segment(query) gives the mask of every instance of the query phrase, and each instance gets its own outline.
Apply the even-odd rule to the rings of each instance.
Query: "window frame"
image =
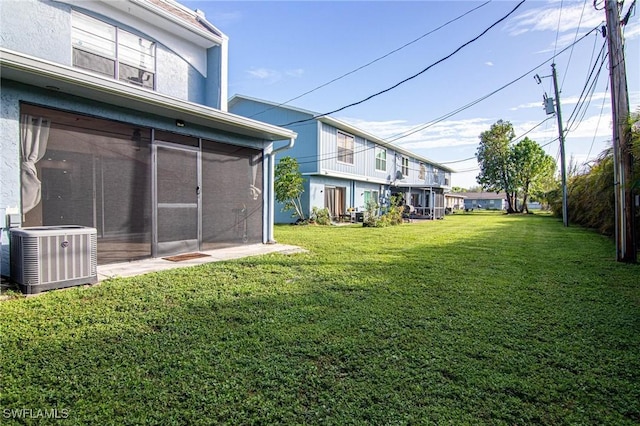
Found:
[[[355,136],[348,134],[348,133],[337,130],[336,138],[337,162],[345,164],[354,165],[355,163]],[[351,140],[351,147],[349,148],[346,146],[349,139]],[[345,145],[341,147],[341,135]],[[350,156],[351,162],[347,161]]]
[[[379,190],[365,190],[363,194],[363,200],[365,209],[367,206],[367,202],[371,200],[375,201],[376,205],[380,205],[379,204],[380,195]]]
[[[72,56],[72,66],[81,69],[108,77],[126,83],[156,91],[157,57],[157,42],[129,31],[76,10],[72,10],[71,40]],[[78,64],[83,57],[91,61],[91,56],[113,63],[113,73],[94,68]],[[127,74],[133,74],[138,71],[138,81]],[[139,43],[139,48],[129,42],[136,39]],[[91,43],[82,44],[93,39],[97,42],[92,47]],[[140,62],[133,59],[136,55],[140,55]],[[98,27],[100,31],[93,31]],[[144,83],[150,79],[150,83]],[[128,73],[123,71],[128,69]]]
[[[387,149],[379,146],[375,146],[375,170],[377,171],[381,171],[386,172],[387,168]],[[382,159],[380,154],[384,154]],[[379,168],[379,164],[383,166]]]
[[[409,157],[403,156],[402,155],[401,162],[401,171],[403,176],[409,176],[409,166],[410,162]]]

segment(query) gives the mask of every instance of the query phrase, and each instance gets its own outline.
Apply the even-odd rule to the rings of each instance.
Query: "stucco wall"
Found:
[[[12,91],[5,90],[3,86],[0,90],[0,99],[1,103],[0,114],[0,213],[3,213],[0,217],[0,275],[9,276],[9,236],[6,227],[6,214],[19,212],[20,198],[20,150],[18,142],[19,138],[19,113],[18,94]]]
[[[27,0],[1,0],[0,5],[0,47],[21,52],[58,63],[71,64],[71,23],[69,18],[70,6],[49,1]]]
[[[219,108],[220,78],[220,71],[214,69],[220,66],[220,58],[215,55],[207,59],[207,50],[198,46],[191,45],[161,29],[144,22],[135,21],[132,17],[103,6],[99,12],[111,12],[115,15],[111,17],[97,12],[81,9],[77,10],[81,12],[156,42],[156,91],[179,99]],[[0,5],[0,45],[4,48],[72,67],[71,23],[71,5],[45,0],[1,0]],[[207,67],[213,81],[207,84]],[[181,48],[182,52],[176,52],[175,47]],[[207,94],[208,90],[215,92]],[[84,6],[94,5],[88,3]]]

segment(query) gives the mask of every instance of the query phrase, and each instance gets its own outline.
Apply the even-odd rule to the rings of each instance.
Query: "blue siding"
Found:
[[[318,171],[316,161],[318,154],[318,146],[317,142],[318,124],[314,119],[306,122],[286,127],[298,134],[293,148],[277,154],[276,159],[286,156],[292,157],[298,159],[301,173],[314,173]],[[251,100],[238,98],[234,102],[229,104],[229,112],[271,124],[280,125],[294,121],[308,119],[311,115],[292,110],[275,107]]]
[[[222,49],[219,45],[211,48],[207,50],[207,72],[206,85],[203,90],[194,92],[200,95],[204,95],[204,99],[200,102],[210,107],[220,109],[222,92],[221,91],[221,77]],[[190,76],[190,78],[196,78],[196,76]]]
[[[450,186],[451,173],[444,170],[430,163],[400,152],[390,147],[382,146],[364,137],[320,120],[311,120],[305,123],[286,126],[299,134],[294,148],[278,155],[291,156],[298,160],[301,169],[307,179],[303,196],[303,205],[306,216],[315,207],[324,208],[324,190],[326,185],[345,188],[345,208],[354,208],[359,211],[364,210],[364,191],[377,191],[381,197],[388,196],[391,191],[405,194],[408,200],[412,192],[420,195],[420,205],[427,206],[430,202],[425,194],[431,193],[430,187],[441,196],[442,189]],[[313,117],[314,113],[285,106],[276,106],[272,103],[238,96],[229,105],[230,112],[273,124],[280,125]],[[354,163],[350,164],[338,160],[337,137],[338,131],[354,137]],[[376,147],[381,147],[386,150],[386,170],[376,170]],[[396,172],[402,170],[402,157],[409,157],[409,173],[401,179],[396,179]],[[290,223],[294,221],[290,216],[290,212],[284,213],[277,211],[276,216],[276,223]],[[411,185],[415,186],[412,191],[408,191]]]

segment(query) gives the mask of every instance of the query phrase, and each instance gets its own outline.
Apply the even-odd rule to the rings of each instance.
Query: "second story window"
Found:
[[[375,150],[375,166],[376,170],[381,171],[386,171],[386,151],[384,148],[376,147]]]
[[[337,161],[350,164],[354,164],[354,145],[355,139],[353,136],[337,131]]]
[[[99,20],[74,11],[72,15],[73,22],[72,29],[73,64],[74,66],[127,82],[139,86],[154,89],[155,85],[155,44],[151,41]]]
[[[424,180],[425,178],[426,167],[424,163],[420,163],[419,170],[419,174],[418,178],[421,180]]]
[[[402,169],[401,169],[403,176],[408,176],[409,174],[409,158],[407,157],[402,157]]]

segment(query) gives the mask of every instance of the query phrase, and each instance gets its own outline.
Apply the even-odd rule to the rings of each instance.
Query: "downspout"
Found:
[[[263,223],[266,231],[263,235],[263,244],[275,244],[276,242],[274,237],[275,205],[275,192],[274,188],[275,176],[275,157],[277,153],[293,148],[295,142],[295,138],[290,138],[289,142],[285,145],[274,150],[271,145],[270,149],[265,149],[265,153],[268,157],[267,162],[267,191],[265,203],[266,203],[265,214],[264,216],[266,223]]]

